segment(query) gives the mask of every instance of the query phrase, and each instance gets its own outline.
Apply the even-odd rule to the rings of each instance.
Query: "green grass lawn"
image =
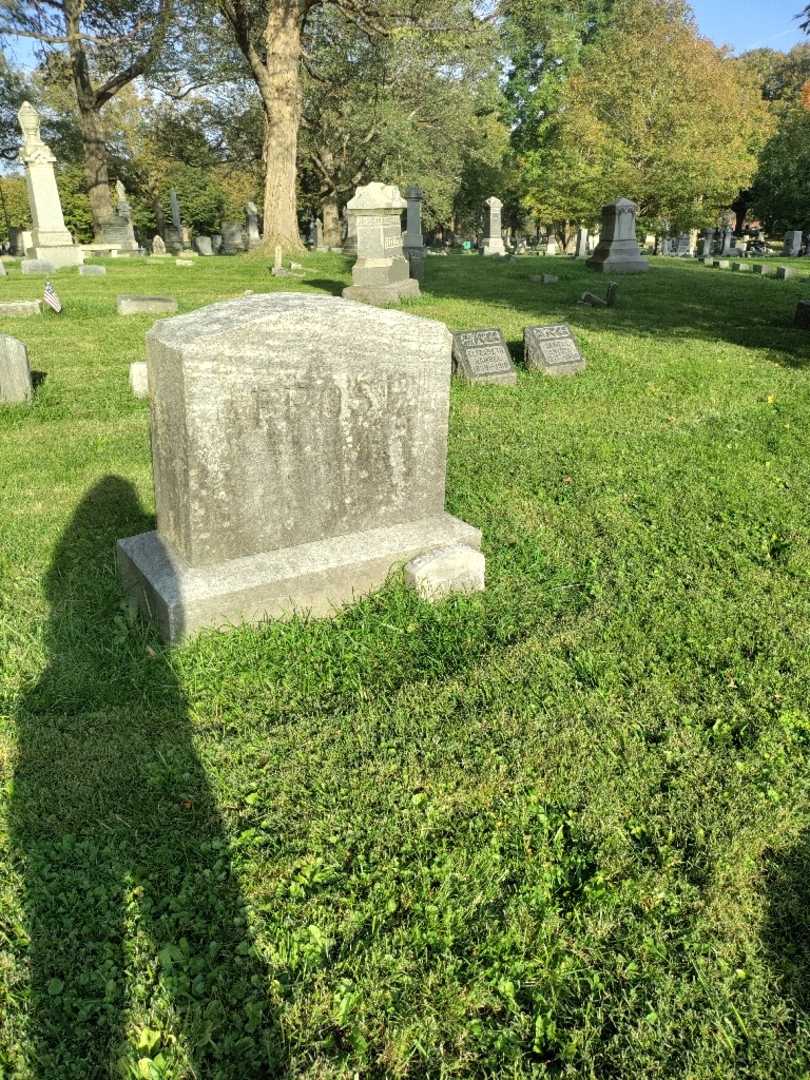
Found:
[[[350,265],[338,255],[307,256],[308,282],[271,279],[265,259],[198,259],[194,267],[110,259],[106,277],[53,276],[66,313],[0,322],[28,345],[32,367],[45,374],[32,407],[0,410],[0,1076],[17,1079],[306,1077],[808,1077],[810,1061],[810,334],[792,329],[793,310],[810,282],[780,282],[660,258],[648,275],[621,279],[616,309],[577,308],[577,295],[608,283],[567,259],[428,258],[423,297],[407,309],[462,329],[500,325],[519,361],[525,324],[569,321],[589,365],[584,375],[556,381],[521,370],[517,387],[453,387],[447,509],[483,530],[488,591],[428,606],[397,581],[330,621],[294,621],[203,636],[173,653],[129,617],[114,574],[114,540],[153,527],[147,405],[128,393],[127,364],[142,357],[151,317],[116,317],[116,293],[175,294],[183,312],[248,290],[341,289]],[[0,278],[0,299],[41,296],[42,278]],[[556,286],[528,282],[544,268],[561,276]]]

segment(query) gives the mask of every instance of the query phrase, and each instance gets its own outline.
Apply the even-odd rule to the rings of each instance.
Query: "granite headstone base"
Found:
[[[57,268],[78,266],[84,263],[84,252],[79,246],[40,246],[30,247],[26,250],[26,259],[47,262]]]
[[[394,526],[376,528],[192,569],[155,531],[119,541],[117,547],[118,570],[125,590],[136,599],[141,613],[155,621],[164,640],[175,644],[204,629],[225,629],[244,622],[254,623],[297,613],[323,617],[333,615],[340,607],[382,586],[392,570],[436,549],[460,544],[480,551],[481,535],[479,530],[443,512],[432,517]],[[447,573],[457,575],[457,567],[450,566]]]
[[[383,285],[355,285],[345,288],[342,293],[343,298],[377,306],[382,306],[399,303],[403,298],[420,296],[419,282],[411,278],[407,278],[403,280]]]

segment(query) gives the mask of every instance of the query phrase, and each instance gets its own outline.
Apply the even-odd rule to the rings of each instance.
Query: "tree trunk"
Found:
[[[324,243],[329,247],[341,247],[341,235],[339,209],[336,192],[332,191],[321,201]]]
[[[300,121],[301,12],[298,0],[274,0],[269,6],[268,19],[265,32],[267,82],[261,88],[265,117],[264,161],[265,165],[264,224],[263,247],[272,250],[279,244],[286,250],[303,250],[298,229],[296,193],[298,132]]]
[[[106,150],[98,114],[94,109],[84,110],[80,105],[80,116],[79,120],[85,163],[88,195],[95,238],[100,241],[103,225],[110,221],[113,215],[113,207],[109,185]]]

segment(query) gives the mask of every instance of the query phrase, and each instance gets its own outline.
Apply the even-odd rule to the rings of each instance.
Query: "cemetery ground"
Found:
[[[154,527],[147,403],[131,397],[126,376],[153,318],[115,315],[117,293],[174,294],[183,312],[247,290],[340,289],[350,280],[348,259],[311,255],[306,279],[271,279],[267,259],[199,259],[187,270],[170,261],[108,260],[106,277],[53,276],[65,314],[3,321],[0,330],[23,339],[41,380],[33,406],[0,411],[0,1075],[14,1078],[341,1076],[802,1077],[810,1065],[810,337],[790,324],[806,285],[654,258],[650,274],[620,279],[615,309],[577,308],[576,297],[609,281],[566,259],[427,258],[423,296],[402,309],[442,320],[455,330],[499,325],[518,360],[524,325],[568,321],[589,364],[583,375],[557,380],[520,370],[517,386],[453,386],[446,508],[483,530],[487,591],[429,606],[396,580],[330,621],[295,620],[204,635],[173,651],[128,613],[114,570],[114,541]],[[43,282],[11,267],[0,299],[41,297]],[[560,275],[556,285],[528,281],[543,269]]]

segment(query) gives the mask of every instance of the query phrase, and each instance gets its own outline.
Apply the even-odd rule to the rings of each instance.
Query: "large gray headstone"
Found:
[[[154,325],[147,336],[157,531],[119,542],[119,565],[125,585],[172,642],[205,626],[223,626],[299,610],[322,614],[383,583],[391,569],[433,549],[459,543],[480,548],[480,533],[444,512],[451,336],[441,323],[326,296],[277,293],[224,302]]]
[[[401,212],[407,206],[396,186],[374,182],[357,189],[354,197],[347,205],[348,213],[354,218],[357,238],[357,260],[352,269],[352,285],[343,291],[344,298],[377,304],[395,303],[405,296],[419,296],[419,283],[411,278],[408,260],[404,257],[401,224]]]
[[[628,199],[622,198],[603,207],[599,244],[586,264],[590,268],[600,272],[621,273],[635,273],[647,271],[649,267],[647,260],[641,255],[636,236],[636,205]]]
[[[193,241],[193,246],[200,256],[209,256],[213,255],[212,237],[206,236],[196,236]]]
[[[245,250],[245,240],[243,228],[241,222],[225,222],[222,226],[222,253],[228,255],[235,254]]]
[[[453,335],[453,351],[454,371],[464,381],[476,383],[489,383],[513,385],[517,382],[517,375],[507,346],[501,331],[495,327],[470,331],[458,332]]]
[[[33,390],[31,374],[25,344],[14,337],[0,334],[0,405],[31,402]]]
[[[585,369],[585,360],[579,351],[570,328],[564,324],[526,327],[524,331],[524,352],[526,365],[529,370],[538,370],[552,376],[574,374]]]

